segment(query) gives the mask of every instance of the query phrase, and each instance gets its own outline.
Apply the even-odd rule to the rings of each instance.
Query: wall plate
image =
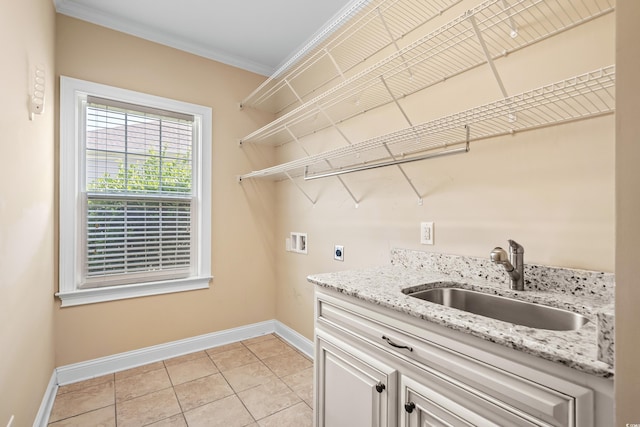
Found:
[[[306,254],[308,253],[308,244],[307,233],[293,232],[290,235],[290,251],[295,253]]]
[[[340,261],[344,261],[344,246],[342,245],[335,245],[334,248],[334,260]]]
[[[424,245],[434,245],[434,222],[421,222],[420,227],[420,243]]]

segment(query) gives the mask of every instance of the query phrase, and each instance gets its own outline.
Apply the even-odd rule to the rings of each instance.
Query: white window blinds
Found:
[[[194,139],[194,116],[88,96],[85,105],[85,172],[84,193],[86,234],[84,249],[84,267],[80,287],[93,287],[164,280],[189,276],[192,272],[194,252],[192,235],[194,215],[192,147]]]

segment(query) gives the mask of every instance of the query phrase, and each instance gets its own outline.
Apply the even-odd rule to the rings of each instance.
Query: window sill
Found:
[[[55,294],[61,301],[61,307],[66,307],[96,303],[126,299],[156,295],[196,290],[209,288],[209,283],[212,277],[200,277],[194,278],[171,280],[138,284],[106,287],[59,292]]]

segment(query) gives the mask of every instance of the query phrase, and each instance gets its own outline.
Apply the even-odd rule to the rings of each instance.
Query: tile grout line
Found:
[[[163,359],[162,363],[170,382],[173,393],[177,403],[180,410],[180,414],[184,421],[187,426],[188,427],[188,423],[186,418],[184,409],[175,389],[175,385],[173,380],[169,372],[168,367],[165,361],[171,359]],[[154,421],[157,422],[170,418],[178,414],[174,414],[161,420]],[[205,350],[205,354],[208,355]],[[187,363],[186,361],[182,363]],[[181,357],[183,356],[178,356]]]
[[[84,387],[77,390],[65,391],[60,391],[61,388],[69,387],[76,383],[68,384],[63,386],[59,386],[58,391],[56,395],[56,399],[59,396],[63,396],[70,393],[79,392],[85,389],[93,386],[97,386],[115,380],[115,376],[114,373],[110,373],[112,374],[107,374],[103,376],[106,377],[111,376],[112,378],[113,379],[108,379],[104,381],[89,385],[87,385]],[[87,381],[92,381],[96,379],[97,378],[92,378],[94,379],[84,380]]]
[[[208,353],[206,349],[202,351],[206,354],[201,358],[207,357],[214,366],[217,371],[209,375],[191,380],[181,384],[184,384],[196,381],[200,379],[209,377],[218,374],[222,377],[229,388],[233,393],[210,402],[206,402],[188,410],[190,411],[194,410],[218,401],[231,396],[235,396],[240,402],[243,406],[251,418],[253,423],[258,422],[253,416],[230,384],[209,353]],[[172,387],[177,400],[181,410],[181,414],[188,427],[188,422],[185,415],[185,411],[175,390],[176,385],[173,385]],[[173,381],[169,375],[172,385]],[[233,349],[227,350],[232,351]],[[241,343],[243,346],[245,345]]]
[[[114,421],[115,427],[119,426],[118,425],[118,414],[117,410],[118,410],[117,404],[116,377],[115,373],[113,373],[113,389],[114,415]]]
[[[181,414],[184,419],[185,423],[188,427],[188,424],[185,413],[218,401],[236,394],[235,392],[226,379],[206,349],[205,348],[204,352],[211,362],[216,368],[217,372],[185,382],[177,385],[186,384],[197,381],[204,378],[208,378],[218,374],[223,378],[225,382],[234,393],[232,395],[224,396],[218,399],[208,402],[202,403],[202,404],[189,409],[190,410],[185,411],[175,389],[176,385],[172,387],[177,400],[181,410]],[[172,384],[173,382],[170,377]]]
[[[185,413],[184,409],[175,389],[175,386],[172,386],[172,390],[174,394],[176,400],[180,409],[180,414],[182,417],[185,423],[188,427],[188,424],[186,420]],[[178,414],[175,414],[170,416],[163,419],[164,420],[173,417]],[[159,420],[155,422],[163,421]],[[171,382],[171,377],[170,380]]]
[[[241,404],[247,412],[253,421],[249,424],[245,424],[248,425],[258,422],[244,402],[240,397],[236,391],[231,385],[228,380],[224,375],[224,374],[221,369],[220,371],[219,369],[220,374],[224,379],[227,384],[228,384],[230,388],[234,393],[233,394],[236,398]],[[240,342],[243,347],[253,354],[249,348],[242,342]],[[212,362],[217,368],[217,365],[215,365],[215,361],[212,360]],[[211,357],[212,356],[207,353],[207,354],[211,359]],[[228,350],[231,351],[233,350]]]
[[[304,401],[302,399],[301,401],[294,404],[285,408],[282,408],[273,413],[266,416],[256,421],[256,422],[261,421],[274,415],[280,413],[293,407],[297,405],[302,404],[306,405],[308,407]]]
[[[95,384],[88,385],[80,389],[56,394],[54,401],[55,406],[55,400],[59,397],[69,395],[73,393],[80,393],[84,394],[84,391],[89,388],[94,387],[113,381],[114,383],[114,394],[115,392],[115,377],[111,380],[109,380]],[[86,410],[86,411],[71,415],[52,422],[48,422],[48,426],[55,423],[86,414],[109,407],[111,404],[102,406]],[[114,397],[114,405],[115,403],[115,395]],[[113,375],[112,373],[107,375]],[[53,405],[51,410],[53,411]]]
[[[238,399],[253,421],[253,423],[257,423],[258,421],[253,415],[250,411],[249,409],[244,402],[237,393],[234,393],[234,396]],[[248,423],[247,425],[249,425]]]
[[[129,379],[135,377],[140,377],[145,376],[153,372],[163,369],[168,378],[171,385],[169,387],[157,389],[137,396],[122,400],[120,403],[128,402],[133,400],[147,396],[151,394],[171,388],[173,389],[173,383],[166,367],[163,359],[162,364],[162,368],[154,369],[144,372],[126,377],[121,379],[121,381]],[[117,427],[118,423],[118,418],[117,407],[118,403],[116,385],[115,372],[114,374],[114,399],[115,421]],[[177,404],[180,406],[179,399]],[[156,421],[162,421],[161,419]]]
[[[56,420],[47,424],[47,426],[63,421],[76,417],[87,414],[91,412],[97,411],[102,409],[107,408],[114,405],[109,404],[109,405],[99,407],[95,408],[79,413]]]

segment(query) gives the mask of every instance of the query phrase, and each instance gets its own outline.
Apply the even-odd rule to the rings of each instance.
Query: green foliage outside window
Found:
[[[117,173],[113,176],[107,173],[89,183],[87,190],[107,193],[111,191],[116,192],[153,193],[172,193],[191,194],[191,163],[190,154],[178,155],[174,157],[167,157],[165,153],[161,156],[151,149],[147,155],[144,162],[130,163],[125,166],[124,162],[120,163]]]

